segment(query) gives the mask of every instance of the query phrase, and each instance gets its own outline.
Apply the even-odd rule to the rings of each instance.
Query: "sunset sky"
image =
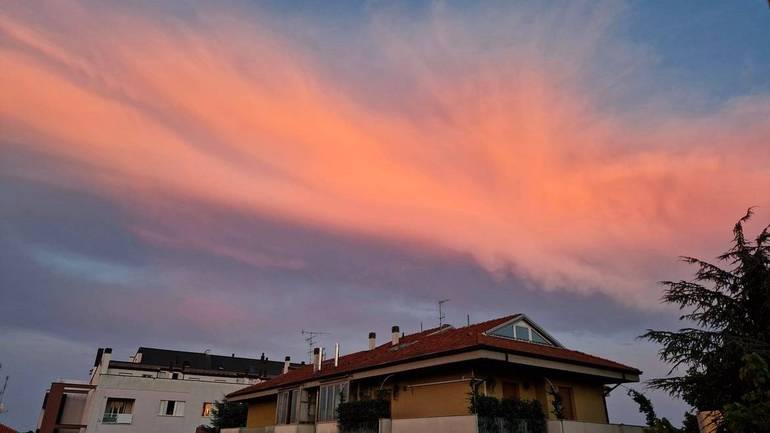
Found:
[[[0,373],[11,375],[0,422],[25,430],[34,428],[46,386],[56,378],[85,378],[98,346],[113,346],[116,359],[127,359],[140,345],[251,356],[303,359],[306,347],[300,329],[327,331],[323,345],[341,342],[343,353],[364,349],[369,330],[383,337],[394,323],[407,333],[437,324],[436,300],[447,298],[448,322],[459,325],[517,312],[526,313],[569,347],[640,367],[646,379],[667,373],[653,346],[634,339],[648,327],[675,327],[678,312],[660,304],[660,280],[687,278],[691,270],[676,260],[679,254],[713,258],[726,248],[732,224],[751,206],[759,206],[749,232],[770,221],[770,11],[765,1],[697,2],[484,2],[355,2],[11,1],[0,3]],[[621,389],[608,400],[612,421],[639,424],[643,419]],[[679,422],[686,406],[659,393],[651,393],[659,413]]]

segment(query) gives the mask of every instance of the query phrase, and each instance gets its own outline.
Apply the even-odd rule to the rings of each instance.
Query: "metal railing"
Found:
[[[117,414],[105,413],[102,419],[102,423],[107,424],[131,424],[132,420],[132,414]]]

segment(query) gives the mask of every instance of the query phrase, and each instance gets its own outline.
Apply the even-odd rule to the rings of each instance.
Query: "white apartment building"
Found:
[[[199,425],[210,425],[210,416],[214,401],[222,401],[226,394],[282,373],[291,367],[288,356],[284,362],[271,361],[263,356],[259,359],[217,355],[140,347],[128,362],[111,360],[112,352],[111,348],[99,349],[88,381],[66,381],[54,382],[46,395],[38,425],[37,433],[194,433]]]

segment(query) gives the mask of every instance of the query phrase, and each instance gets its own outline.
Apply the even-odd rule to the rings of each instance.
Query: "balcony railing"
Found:
[[[104,414],[102,421],[102,423],[107,424],[131,424],[132,420],[132,414]]]

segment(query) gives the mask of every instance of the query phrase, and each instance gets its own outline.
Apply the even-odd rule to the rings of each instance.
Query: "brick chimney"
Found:
[[[111,358],[112,348],[105,348],[103,351],[100,365],[101,364],[105,370],[109,367],[109,365]]]

